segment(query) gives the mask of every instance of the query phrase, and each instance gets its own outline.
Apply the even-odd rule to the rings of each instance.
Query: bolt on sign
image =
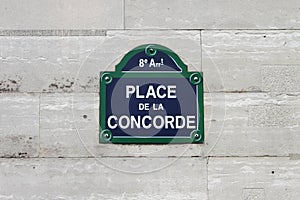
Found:
[[[154,44],[139,46],[128,52],[116,66],[115,72],[104,71],[100,73],[100,143],[135,143],[139,144],[194,143],[204,143],[204,121],[203,98],[203,81],[202,72],[189,72],[186,65],[182,61],[173,51],[163,46]]]

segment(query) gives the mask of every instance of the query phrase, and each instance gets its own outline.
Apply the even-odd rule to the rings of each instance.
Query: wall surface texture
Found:
[[[210,0],[87,0],[1,0],[0,5],[0,199],[8,200],[35,199],[53,199],[154,200],[300,200],[300,0],[258,0]],[[205,82],[205,144],[159,145],[119,145],[98,143],[99,101],[99,71],[112,70],[126,52],[139,45],[147,43],[157,43],[168,47],[180,55],[191,70],[203,71]]]

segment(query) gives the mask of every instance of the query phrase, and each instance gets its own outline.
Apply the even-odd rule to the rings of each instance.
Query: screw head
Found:
[[[191,136],[192,142],[199,142],[200,141],[202,136],[201,137],[201,132],[199,130],[195,130],[191,132]]]
[[[149,51],[149,53],[153,54],[155,51],[153,48],[150,48]]]
[[[102,80],[103,80],[107,83],[105,84],[109,84],[112,80],[112,78],[110,74],[106,73],[102,75]]]
[[[145,48],[145,53],[149,56],[154,56],[157,52],[156,48],[154,47],[152,46],[154,45],[150,45]]]
[[[100,141],[105,142],[106,143],[111,141],[113,137],[111,132],[108,130],[106,129],[102,131],[100,135]]]
[[[200,84],[202,80],[202,78],[200,74],[198,73],[194,73],[190,75],[190,82],[195,85]]]

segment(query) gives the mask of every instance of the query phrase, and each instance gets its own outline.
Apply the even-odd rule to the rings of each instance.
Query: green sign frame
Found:
[[[155,44],[145,44],[137,47],[127,53],[122,59],[119,64],[115,65],[115,71],[108,71],[100,72],[100,98],[99,125],[100,127],[99,140],[100,143],[132,144],[158,144],[181,143],[204,143],[204,120],[203,85],[203,73],[195,71],[191,72],[188,72],[187,67],[180,58],[180,57],[171,50],[161,45]],[[196,125],[197,123],[197,129],[192,131],[188,137],[151,137],[153,136],[145,137],[114,137],[110,130],[106,129],[106,86],[115,78],[155,78],[188,78],[191,84],[196,85],[197,111],[198,115]],[[158,51],[165,53],[173,59],[182,70],[179,72],[171,72],[159,73],[154,71],[152,72],[136,72],[130,71],[130,73],[123,71],[123,69],[131,58],[138,53],[145,51],[148,56],[154,55]]]

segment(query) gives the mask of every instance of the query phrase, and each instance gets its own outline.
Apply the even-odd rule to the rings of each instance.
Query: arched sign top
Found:
[[[183,73],[187,72],[187,65],[185,65],[178,55],[168,48],[161,45],[155,44],[145,44],[147,45],[142,45],[135,48],[128,52],[122,59],[119,64],[116,65],[116,72],[179,72]]]

